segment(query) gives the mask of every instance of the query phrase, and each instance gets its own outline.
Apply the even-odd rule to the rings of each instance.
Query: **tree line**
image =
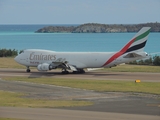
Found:
[[[0,57],[10,57],[18,55],[18,50],[12,49],[7,49],[3,48],[5,49],[0,49]]]
[[[142,60],[138,60],[131,62],[129,62],[129,64],[140,65],[149,65],[160,66],[160,56],[153,56],[155,57],[151,57],[148,59]]]

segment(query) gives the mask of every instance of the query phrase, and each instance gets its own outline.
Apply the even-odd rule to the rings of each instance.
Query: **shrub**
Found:
[[[18,55],[18,51],[14,49],[13,50],[9,49],[0,49],[0,57],[9,57]]]

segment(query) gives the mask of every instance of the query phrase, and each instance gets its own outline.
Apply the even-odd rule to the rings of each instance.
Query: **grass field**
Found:
[[[22,68],[26,69],[26,67],[19,64],[14,61],[14,57],[3,57],[1,58],[0,59],[0,68]]]
[[[140,65],[132,65],[126,64],[124,65],[119,65],[115,67],[103,69],[104,71],[117,72],[149,72],[156,73],[160,73],[160,66],[154,66]]]
[[[85,106],[94,104],[92,102],[84,101],[80,101],[64,100],[56,100],[36,99],[23,98],[24,94],[18,93],[9,92],[5,91],[0,91],[0,96],[2,96],[4,97],[0,97],[0,106],[4,106],[17,107],[34,107],[47,108],[60,107],[64,107],[81,106]]]
[[[22,119],[12,118],[1,118],[0,116],[0,120],[24,120],[26,119]]]
[[[6,77],[2,79],[8,80],[21,81],[23,81],[36,83],[47,84],[63,86],[66,86],[76,88],[92,90],[104,92],[110,92],[108,91],[117,92],[140,92],[145,93],[160,94],[160,83],[158,82],[146,82],[136,83],[132,81],[120,81],[102,80],[98,80],[74,79],[56,78],[36,78],[18,77]]]

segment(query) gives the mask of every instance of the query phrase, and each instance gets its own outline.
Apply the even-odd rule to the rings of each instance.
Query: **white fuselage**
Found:
[[[112,61],[112,62],[104,66],[104,64],[117,52],[58,52],[46,50],[32,49],[28,49],[23,52],[16,57],[15,60],[19,63],[26,66],[30,66],[37,67],[39,64],[46,63],[50,64],[54,62],[67,62],[67,64],[70,64],[76,66],[76,68],[92,68],[107,67],[111,67],[119,64],[129,62],[137,59],[141,59],[139,57],[133,58],[124,58],[122,57],[126,55],[125,54],[120,56]]]

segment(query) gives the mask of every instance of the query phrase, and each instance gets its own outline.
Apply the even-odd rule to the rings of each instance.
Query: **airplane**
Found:
[[[119,51],[115,52],[57,52],[48,50],[36,49],[27,49],[14,58],[14,60],[18,63],[27,67],[26,72],[30,72],[31,71],[29,67],[37,67],[38,72],[39,71],[47,71],[58,68],[61,68],[63,74],[67,74],[70,72],[67,70],[73,71],[73,73],[85,73],[84,69],[91,68],[95,69],[104,68],[109,68],[119,65],[117,64],[127,63],[132,61],[141,59],[147,57],[148,55],[145,51],[144,53],[144,48],[146,44],[151,27],[144,27]]]

